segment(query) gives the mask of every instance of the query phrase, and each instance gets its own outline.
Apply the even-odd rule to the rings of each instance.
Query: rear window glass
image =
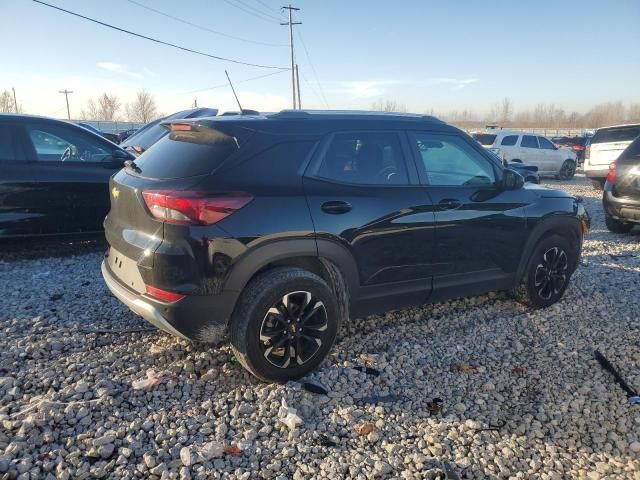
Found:
[[[482,145],[485,146],[489,146],[493,145],[494,142],[497,136],[498,135],[492,134],[473,134],[473,138],[477,141]]]
[[[171,132],[155,144],[135,160],[135,164],[140,170],[138,174],[145,177],[162,179],[191,177],[210,173],[244,145],[249,136],[249,131],[245,130],[235,135],[226,134],[221,131],[210,128],[201,128],[198,132],[184,131]]]
[[[635,126],[619,127],[601,129],[597,130],[591,142],[592,144],[601,143],[631,141],[640,135],[640,124]]]
[[[638,137],[627,147],[619,157],[617,161],[619,163],[625,163],[630,162],[628,163],[636,162],[640,163],[640,137]]]
[[[13,140],[15,136],[15,132],[13,132],[9,125],[4,124],[0,123],[0,161],[8,161],[17,160]]]

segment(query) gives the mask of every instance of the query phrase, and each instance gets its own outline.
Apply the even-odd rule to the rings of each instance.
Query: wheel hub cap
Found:
[[[273,365],[279,368],[287,368],[304,364],[313,357],[322,345],[328,325],[326,309],[323,303],[309,292],[305,291],[295,291],[285,295],[267,311],[260,328],[260,348],[265,358]]]
[[[567,280],[568,264],[568,258],[564,250],[558,247],[552,247],[545,252],[541,261],[536,268],[534,278],[534,283],[537,294],[542,298],[548,300],[554,295],[557,295],[565,285]]]

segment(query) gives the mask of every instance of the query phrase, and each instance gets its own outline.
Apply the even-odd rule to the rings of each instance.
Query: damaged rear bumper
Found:
[[[132,291],[121,283],[110,270],[107,262],[103,261],[101,267],[102,275],[107,286],[114,296],[135,313],[156,327],[168,333],[190,341],[217,343],[221,341],[226,337],[228,320],[232,312],[229,306],[235,303],[231,297],[236,297],[230,294],[223,294],[212,296],[188,296],[176,303],[165,303],[157,301],[145,295]]]

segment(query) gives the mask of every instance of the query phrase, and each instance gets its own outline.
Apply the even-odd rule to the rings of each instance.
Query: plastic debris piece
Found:
[[[145,379],[134,380],[132,383],[132,388],[135,390],[146,390],[154,388],[160,384],[166,378],[158,374],[153,370],[147,370],[147,378]]]
[[[514,367],[512,371],[515,374],[519,376],[522,376],[524,373],[524,369],[521,367]]]
[[[297,409],[288,406],[285,399],[283,397],[281,404],[278,414],[279,418],[282,423],[288,427],[291,432],[299,425],[303,423],[302,419],[297,413]]]
[[[355,427],[355,429],[358,434],[358,435],[363,436],[367,435],[373,431],[374,429],[374,424],[370,422],[365,422]]]
[[[301,384],[303,389],[304,389],[312,393],[317,394],[327,395],[328,391],[325,387],[318,383],[306,381]]]
[[[227,455],[235,457],[239,455],[240,453],[240,448],[236,445],[230,444],[232,445],[225,445],[224,448],[224,454]]]
[[[374,368],[363,366],[355,366],[354,369],[365,373],[368,375],[376,376],[376,377],[380,375],[380,371]]]
[[[611,374],[618,385],[624,390],[627,395],[628,402],[631,404],[635,404],[640,403],[640,397],[636,391],[628,385],[616,368],[612,365],[602,353],[597,350],[595,350],[594,354],[596,359],[603,369],[607,371]]]

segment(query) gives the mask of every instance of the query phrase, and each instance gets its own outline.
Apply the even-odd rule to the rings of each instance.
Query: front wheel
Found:
[[[240,363],[253,375],[265,382],[283,382],[299,378],[317,367],[327,355],[333,345],[341,319],[336,299],[326,282],[315,274],[296,268],[278,268],[264,273],[252,280],[243,291],[233,315],[230,327],[232,348]]]
[[[570,180],[574,177],[576,170],[576,163],[571,160],[565,160],[557,177],[561,180]]]
[[[605,223],[608,230],[614,233],[620,233],[618,234],[627,233],[632,230],[634,224],[623,222],[614,218],[607,214],[605,214]]]
[[[512,292],[517,300],[523,303],[536,308],[542,308],[550,306],[560,300],[566,289],[577,262],[577,254],[564,237],[554,234],[544,238],[533,251],[522,283]]]

